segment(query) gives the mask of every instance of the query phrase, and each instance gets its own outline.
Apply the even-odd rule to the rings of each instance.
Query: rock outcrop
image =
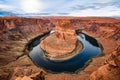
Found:
[[[0,20],[0,40],[4,40],[2,38],[6,39],[10,39],[7,37],[17,38],[17,40],[19,39],[21,35],[34,34],[48,31],[52,29],[55,25],[53,24],[53,20],[56,21],[58,21],[62,19],[66,19],[69,20],[71,25],[76,29],[84,29],[86,31],[93,32],[100,36],[107,38],[118,40],[120,40],[120,34],[119,36],[120,30],[119,26],[120,24],[120,19],[108,18],[99,18],[91,17],[81,18],[83,17],[78,18],[66,17],[67,18],[55,17],[51,17],[43,18],[45,17],[39,18],[29,18],[13,17],[1,17]],[[17,30],[17,35],[16,33]]]
[[[51,34],[47,37],[41,41],[40,46],[46,53],[45,55],[49,57],[51,58],[49,59],[56,58],[57,60],[57,56],[59,59],[59,55],[61,57],[69,54],[73,54],[72,53],[75,49],[77,45],[77,36],[75,30],[72,26],[70,22],[71,21],[66,20],[62,20],[58,22],[57,23],[55,28],[55,32]],[[82,48],[82,47],[80,47],[80,51]],[[76,54],[78,53],[73,53]],[[82,46],[82,44],[80,45]]]
[[[25,76],[23,78],[19,77],[14,80],[34,80],[29,77]]]
[[[14,70],[14,72],[10,80],[45,80],[45,76],[47,74],[43,71],[42,71],[35,73],[32,68],[26,67],[16,67]]]
[[[70,24],[70,22],[62,21],[61,21],[58,23],[60,24],[55,27],[55,32],[47,37],[43,40],[42,40],[40,45],[42,49],[50,54],[63,55],[73,51],[75,49],[76,45],[77,37],[75,33],[75,31]]]
[[[113,54],[108,55],[104,65],[100,67],[97,71],[93,72],[90,77],[90,80],[120,80],[120,45],[116,50],[111,53]]]
[[[19,40],[23,38],[27,37],[28,33],[30,35],[42,34],[40,33],[46,32],[52,29],[54,26],[50,21],[51,20],[45,19],[29,18],[12,17],[11,17],[4,17],[0,18],[0,36],[1,34],[0,39],[0,41],[9,40]]]

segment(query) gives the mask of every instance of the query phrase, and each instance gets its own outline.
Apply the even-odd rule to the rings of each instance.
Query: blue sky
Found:
[[[34,15],[47,16],[120,16],[120,0],[0,0],[0,15],[4,15],[5,13],[7,16],[7,13],[15,15],[17,14],[18,15],[22,14],[23,15],[27,15],[25,16],[29,15],[34,16]]]

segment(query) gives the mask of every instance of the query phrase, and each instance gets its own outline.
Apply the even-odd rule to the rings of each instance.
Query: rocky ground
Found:
[[[90,80],[88,79],[95,80],[119,80],[120,78],[119,73],[120,75],[120,68],[119,64],[120,64],[119,56],[120,48],[119,49],[120,43],[120,19],[108,18],[88,17],[83,17],[85,18],[79,17],[53,17],[31,18],[8,17],[1,17],[0,20],[0,68],[0,80],[48,80]],[[34,64],[27,55],[29,53],[25,53],[24,50],[26,45],[29,41],[30,40],[38,35],[48,31],[54,28],[54,21],[58,21],[60,19],[65,19],[63,18],[70,20],[71,23],[75,29],[79,29],[83,30],[83,32],[88,34],[96,38],[103,46],[105,55],[93,58],[91,63],[84,69],[80,71],[79,70],[79,74],[72,74],[64,73],[56,74],[48,73],[42,69],[34,65]]]
[[[120,46],[119,46],[106,58],[106,62],[105,60],[104,65],[99,68],[98,69],[98,70],[92,73],[90,77],[90,80],[119,80],[120,78]]]

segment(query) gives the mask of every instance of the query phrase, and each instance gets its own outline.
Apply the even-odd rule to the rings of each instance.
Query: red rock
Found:
[[[40,46],[41,48],[49,54],[53,54],[54,56],[63,55],[67,54],[71,52],[75,49],[76,45],[77,37],[75,31],[71,25],[69,21],[63,20],[62,20],[58,22],[55,28],[55,32],[47,37],[43,40],[41,41]]]
[[[19,77],[14,80],[34,80],[29,77],[25,76],[23,78]]]
[[[107,58],[105,62],[105,65],[101,66],[98,70],[92,73],[90,77],[90,80],[120,80],[120,45],[116,50],[111,53],[113,54],[110,54]]]

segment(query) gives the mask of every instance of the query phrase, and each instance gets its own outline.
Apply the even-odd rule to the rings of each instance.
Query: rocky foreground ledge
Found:
[[[90,77],[90,80],[119,80],[120,78],[120,46],[119,46],[114,50],[116,51],[114,51],[109,55],[107,57],[104,63],[104,65],[99,68],[98,69],[98,70],[92,73]]]

